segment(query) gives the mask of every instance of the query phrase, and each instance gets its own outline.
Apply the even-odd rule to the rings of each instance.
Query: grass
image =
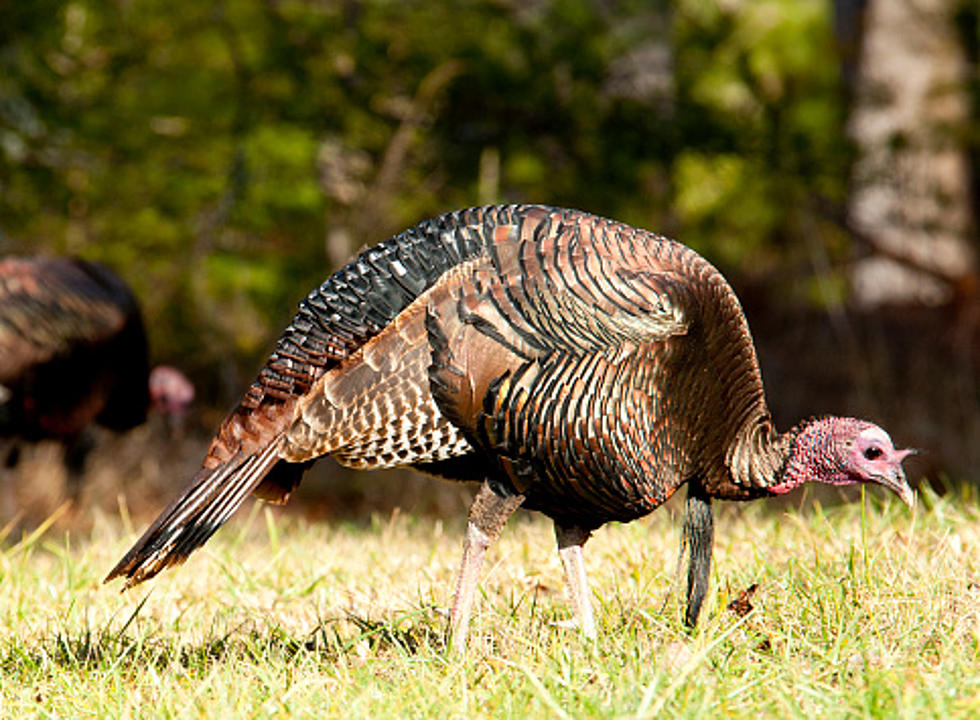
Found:
[[[679,519],[670,507],[640,522],[601,529],[586,548],[596,600],[600,639],[592,646],[561,624],[569,615],[550,523],[538,516],[518,515],[488,557],[466,660],[448,657],[441,639],[462,537],[462,521],[443,522],[395,514],[363,524],[318,524],[256,504],[180,568],[126,593],[100,580],[133,539],[133,531],[113,516],[100,515],[82,537],[53,529],[7,544],[0,559],[0,700],[6,717],[378,717],[482,718],[487,717],[730,717],[734,718],[975,717],[980,713],[980,527],[976,496],[926,497],[911,514],[895,500],[870,493],[865,504],[780,510],[762,503],[720,508],[711,588],[698,630],[690,637],[681,626],[681,599],[675,587]],[[753,609],[741,618],[726,605],[754,583]]]

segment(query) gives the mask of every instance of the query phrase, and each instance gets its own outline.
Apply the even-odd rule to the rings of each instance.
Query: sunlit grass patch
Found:
[[[839,507],[779,511],[761,504],[720,506],[711,587],[699,629],[691,635],[683,629],[681,586],[675,579],[680,521],[672,507],[639,522],[602,528],[588,544],[586,557],[595,594],[599,640],[590,644],[562,623],[570,618],[550,522],[532,515],[517,516],[489,554],[478,596],[468,656],[460,660],[447,654],[443,637],[462,537],[463,519],[444,522],[395,514],[361,523],[317,524],[256,504],[182,566],[123,594],[100,580],[134,537],[114,519],[101,515],[82,537],[53,530],[7,544],[0,559],[0,692],[8,716],[134,717],[368,716],[373,717],[695,717],[970,717],[980,711],[980,534],[976,498],[928,496],[912,514],[888,497]],[[727,606],[754,583],[757,590],[734,611]]]

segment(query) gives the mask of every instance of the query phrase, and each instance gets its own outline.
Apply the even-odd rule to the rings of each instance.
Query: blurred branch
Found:
[[[465,67],[463,62],[453,59],[439,65],[422,78],[413,98],[399,107],[400,121],[387,144],[373,180],[358,197],[349,204],[342,218],[333,222],[327,237],[327,252],[333,261],[348,257],[354,249],[350,244],[372,242],[380,239],[392,230],[391,202],[398,194],[399,187],[409,163],[409,154],[417,138],[417,131],[434,112],[434,106],[451,81],[462,73]]]
[[[955,287],[971,276],[976,277],[976,268],[967,268],[962,274],[952,275],[936,267],[922,262],[918,259],[905,254],[881,242],[872,234],[864,231],[856,226],[842,207],[824,198],[817,196],[814,202],[814,208],[817,215],[834,224],[862,247],[865,257],[873,255],[891,260],[906,268],[918,272]],[[847,264],[852,264],[857,259],[851,258]]]
[[[386,150],[377,179],[377,189],[382,192],[393,184],[397,175],[401,173],[410,144],[412,132],[421,125],[430,114],[433,105],[441,93],[455,77],[462,73],[465,64],[458,60],[450,60],[438,66],[422,79],[414,97],[402,119]]]
[[[215,204],[201,212],[197,226],[194,254],[198,259],[207,254],[216,231],[225,224],[234,205],[244,194],[247,183],[247,160],[243,145],[243,138],[249,125],[250,90],[252,74],[245,61],[243,45],[235,28],[227,19],[225,5],[222,1],[216,5],[213,12],[220,35],[224,39],[236,82],[236,106],[230,134],[234,140],[234,151],[228,166],[225,189]]]
[[[387,146],[374,182],[368,191],[361,209],[364,219],[374,221],[386,217],[386,207],[399,178],[403,174],[408,154],[415,138],[415,132],[432,112],[432,108],[442,92],[452,80],[463,72],[464,63],[458,60],[449,60],[438,66],[422,79],[414,97],[403,110],[400,123]]]

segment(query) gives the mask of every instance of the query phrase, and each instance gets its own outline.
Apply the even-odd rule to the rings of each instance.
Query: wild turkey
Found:
[[[151,371],[149,377],[149,391],[151,399],[151,406],[161,412],[166,422],[167,430],[171,437],[182,437],[188,410],[195,397],[195,388],[186,376],[178,369],[169,365],[157,365]]]
[[[84,431],[93,423],[122,432],[144,422],[151,402],[167,406],[169,412],[185,407],[194,391],[188,380],[172,368],[164,370],[151,389],[146,336],[138,302],[129,287],[117,274],[100,264],[69,257],[28,257],[0,259],[0,435],[34,441],[52,437],[65,442],[70,479],[76,482],[91,444]]]
[[[481,559],[512,512],[521,505],[552,517],[571,598],[584,634],[595,635],[581,548],[592,532],[609,520],[630,521],[654,510],[685,482],[689,486],[683,535],[689,556],[687,623],[694,626],[706,591],[713,535],[710,499],[748,500],[788,492],[805,482],[882,484],[911,505],[913,495],[900,466],[908,451],[897,451],[885,431],[866,421],[833,417],[805,420],[785,434],[775,431],[767,410],[753,343],[737,298],[720,273],[688,247],[653,233],[576,211],[522,204],[468,209],[437,217],[367,250],[308,295],[253,384],[220,428],[192,484],[163,512],[105,579],[126,576],[128,588],[183,560],[226,521],[249,494],[283,503],[313,459],[329,453],[346,466],[365,469],[409,465],[444,478],[484,482],[471,507],[450,626],[453,646],[462,650]]]

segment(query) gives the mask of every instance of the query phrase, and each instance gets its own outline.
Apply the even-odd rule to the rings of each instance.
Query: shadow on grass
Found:
[[[440,654],[445,648],[441,618],[429,607],[388,621],[381,621],[350,614],[344,617],[321,620],[306,636],[295,636],[275,625],[257,628],[249,621],[197,643],[184,644],[173,638],[154,634],[139,636],[126,633],[132,619],[119,630],[107,629],[58,632],[48,638],[30,643],[14,638],[0,648],[0,671],[8,676],[28,676],[60,670],[77,671],[137,671],[149,668],[202,673],[217,664],[235,662],[258,665],[265,663],[283,664],[309,662],[328,664],[347,661],[361,661],[369,657],[396,654],[408,656],[425,653]]]

